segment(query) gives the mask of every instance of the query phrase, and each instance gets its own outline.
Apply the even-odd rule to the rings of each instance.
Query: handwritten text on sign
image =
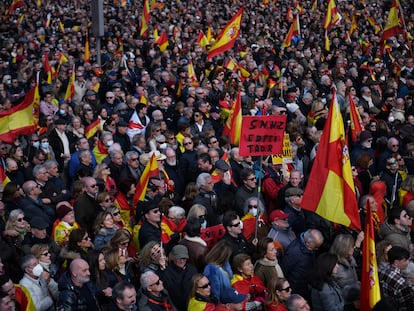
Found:
[[[243,116],[242,120],[242,124],[240,144],[240,155],[245,156],[255,156],[268,155],[282,153],[283,138],[286,125],[286,116],[280,115],[282,116]]]

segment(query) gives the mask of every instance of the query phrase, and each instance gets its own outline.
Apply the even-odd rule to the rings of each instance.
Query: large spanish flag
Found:
[[[374,232],[372,213],[371,207],[368,200],[367,205],[366,221],[364,233],[364,240],[362,256],[361,286],[361,295],[360,306],[360,311],[371,311],[377,302],[381,299],[376,254]]]
[[[145,168],[136,186],[136,191],[133,198],[133,206],[136,206],[139,201],[144,201],[147,189],[148,183],[150,178],[153,177],[157,176],[159,174],[159,170],[157,161],[155,155],[155,153],[153,153],[145,167]]]
[[[230,112],[230,115],[227,120],[224,126],[223,133],[225,135],[229,136],[231,144],[238,145],[240,141],[241,130],[242,122],[241,99],[240,89],[237,95],[236,101],[234,102]]]
[[[380,41],[382,43],[389,38],[395,36],[399,34],[404,33],[404,30],[402,26],[401,28],[400,22],[400,18],[399,13],[400,9],[400,5],[398,0],[393,0],[393,2],[388,15],[387,21],[382,34]]]
[[[165,30],[164,30],[161,35],[156,41],[157,44],[159,45],[160,49],[161,52],[165,51],[169,44],[167,34]]]
[[[143,10],[142,12],[141,23],[140,36],[144,36],[146,33],[149,25],[150,15],[150,7],[149,0],[144,0]]]
[[[12,144],[18,135],[30,135],[36,130],[38,125],[40,101],[38,86],[37,85],[27,93],[22,103],[6,111],[0,112],[0,140],[10,144]]]
[[[220,33],[215,43],[210,49],[208,53],[208,58],[211,59],[216,56],[230,49],[234,46],[236,40],[240,34],[242,16],[243,8],[240,8],[238,12],[236,13],[225,27]]]
[[[318,150],[303,197],[301,207],[314,212],[331,221],[349,227],[361,230],[360,219],[353,180],[349,155],[348,148],[346,144],[344,124],[336,96],[336,90],[333,89],[333,96],[327,120],[324,127]]]

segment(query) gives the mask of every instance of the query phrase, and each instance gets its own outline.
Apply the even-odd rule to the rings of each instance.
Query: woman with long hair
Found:
[[[266,292],[266,288],[263,283],[258,277],[254,275],[254,267],[250,256],[243,253],[241,253],[236,255],[233,259],[233,266],[235,273],[231,281],[232,287],[237,290],[237,292],[244,294],[247,296],[244,302],[244,305],[247,310],[262,310],[262,304],[265,300]]]
[[[128,282],[134,284],[134,272],[133,274],[131,263],[128,259],[128,255],[126,249],[115,248],[111,248],[105,252],[105,256],[106,266],[108,270],[108,277],[109,287],[113,287],[117,283],[121,281]]]
[[[73,259],[80,258],[87,260],[87,254],[92,248],[93,250],[93,245],[89,236],[88,232],[83,228],[79,228],[74,230],[70,233],[69,238],[68,245],[61,250],[60,255],[63,262],[64,267],[69,267],[69,266]]]
[[[94,231],[95,237],[94,244],[96,249],[100,250],[106,245],[108,245],[118,228],[114,223],[113,215],[108,211],[103,211],[98,214],[94,224]]]
[[[6,215],[9,215],[11,211],[19,208],[18,204],[21,197],[22,197],[23,193],[20,186],[16,183],[12,182],[10,182],[4,187],[3,192],[2,200],[5,206]]]
[[[139,269],[141,273],[147,270],[151,270],[158,274],[161,274],[161,271],[165,270],[167,262],[165,252],[163,248],[159,243],[154,241],[150,241],[142,248],[138,255],[138,261]]]
[[[286,300],[290,297],[292,291],[289,282],[284,278],[276,278],[278,277],[270,279],[267,287],[268,291],[268,295],[267,300],[265,306],[265,310],[270,311],[287,311],[287,308],[285,304]]]
[[[318,257],[317,262],[311,274],[310,281],[312,288],[311,293],[313,309],[315,311],[344,311],[344,300],[340,289],[336,284],[333,276],[338,272],[338,260],[336,255],[328,253],[323,253]]]
[[[104,255],[101,251],[97,250],[91,250],[88,254],[88,259],[90,274],[90,279],[96,290],[95,293],[100,305],[103,310],[108,310],[111,301],[110,298],[112,295],[112,289],[109,285],[109,280],[108,273],[106,269],[106,263]]]
[[[211,289],[214,295],[221,301],[227,291],[232,287],[230,282],[233,276],[233,273],[229,261],[230,257],[232,254],[232,247],[230,243],[226,240],[222,239],[207,253],[206,258],[206,266],[203,274],[210,280],[211,284]]]
[[[259,258],[255,265],[255,274],[261,279],[263,283],[267,286],[272,279],[280,277],[284,277],[283,272],[278,262],[277,257],[277,250],[274,243],[273,239],[268,237],[262,237],[258,242],[257,247]]]

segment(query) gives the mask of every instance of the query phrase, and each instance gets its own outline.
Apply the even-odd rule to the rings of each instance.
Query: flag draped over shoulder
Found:
[[[338,24],[342,18],[338,11],[337,7],[336,6],[335,0],[329,0],[327,10],[323,23],[324,28],[328,30],[333,26]]]
[[[346,144],[344,126],[337,99],[335,90],[333,90],[333,97],[327,120],[325,124],[316,156],[304,194],[301,206],[304,209],[312,211],[325,218],[333,222],[349,227],[361,230],[360,219],[353,180],[349,155],[348,148]]]
[[[36,130],[38,125],[40,101],[38,86],[37,85],[27,93],[22,103],[6,111],[0,112],[0,140],[10,144],[13,143],[17,136],[22,135],[30,135]]]
[[[241,95],[239,90],[237,96],[237,97],[231,109],[230,114],[224,126],[223,133],[225,135],[229,136],[230,140],[230,143],[233,144],[238,145],[240,140],[242,122],[241,99]]]
[[[147,186],[150,178],[153,177],[157,176],[159,174],[159,170],[157,161],[155,155],[155,153],[153,153],[146,165],[144,170],[136,186],[136,191],[133,198],[133,205],[136,206],[139,201],[144,201],[147,189]]]
[[[373,221],[372,214],[371,206],[368,201],[367,205],[366,221],[364,233],[364,242],[362,256],[361,286],[361,297],[365,298],[360,300],[360,311],[371,311],[377,302],[381,299],[380,294],[380,289],[376,256]]]
[[[148,28],[149,24],[150,16],[150,7],[149,0],[144,0],[143,10],[142,12],[141,23],[140,36],[142,36],[147,33],[146,32]]]
[[[233,47],[236,40],[240,34],[242,16],[243,12],[243,8],[240,8],[238,12],[236,13],[225,27],[220,33],[215,43],[210,49],[208,53],[208,58],[211,59],[216,56],[220,54],[225,52]]]
[[[399,15],[400,5],[398,0],[394,0],[390,9],[385,27],[381,37],[380,42],[382,42],[386,40],[391,37],[395,36],[399,34],[404,33],[404,31],[403,27],[401,27],[400,23],[400,19]]]
[[[300,16],[296,15],[293,20],[285,39],[282,44],[282,48],[289,47],[291,44],[293,37],[300,34],[300,30],[299,17]]]

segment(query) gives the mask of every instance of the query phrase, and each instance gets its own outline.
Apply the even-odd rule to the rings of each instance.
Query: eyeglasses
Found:
[[[194,114],[194,117],[201,117],[201,115],[199,114]]]
[[[291,291],[291,287],[290,286],[282,289],[280,289],[280,291],[284,291],[288,292]]]
[[[249,209],[256,208],[257,210],[258,206],[256,205],[248,205],[248,207]]]
[[[185,144],[184,142],[184,146],[193,144],[193,142],[186,142]]]
[[[239,227],[241,223],[242,222],[239,222],[235,224],[232,224],[229,226],[234,227]]]
[[[391,162],[387,162],[387,165],[393,165],[397,163],[398,162],[395,161]]]
[[[176,138],[174,137],[170,137],[166,139],[168,140],[171,141],[169,140],[174,140]]]
[[[114,99],[114,97],[106,97],[106,99]]]
[[[402,158],[397,158],[397,161],[402,161],[404,159]]]
[[[111,215],[116,216],[120,215],[120,211],[117,211],[115,212]]]
[[[106,198],[105,201],[106,202],[111,202],[111,199],[110,198]]]
[[[149,286],[151,286],[158,285],[156,286],[160,285],[160,281],[162,280],[158,279],[157,282],[154,283]]]
[[[134,161],[132,162],[138,161],[138,158],[130,158],[130,161]]]
[[[51,255],[49,251],[43,253],[40,255],[46,256],[50,256]]]
[[[207,218],[206,217],[206,215],[199,215],[198,218],[201,219]]]
[[[17,219],[16,220],[16,221],[21,222],[25,221],[24,220],[24,218],[19,218]]]
[[[214,141],[209,142],[212,144],[218,143],[218,140],[216,140]]]
[[[211,286],[210,282],[208,283],[207,283],[201,286],[198,286],[198,288],[205,289]]]

